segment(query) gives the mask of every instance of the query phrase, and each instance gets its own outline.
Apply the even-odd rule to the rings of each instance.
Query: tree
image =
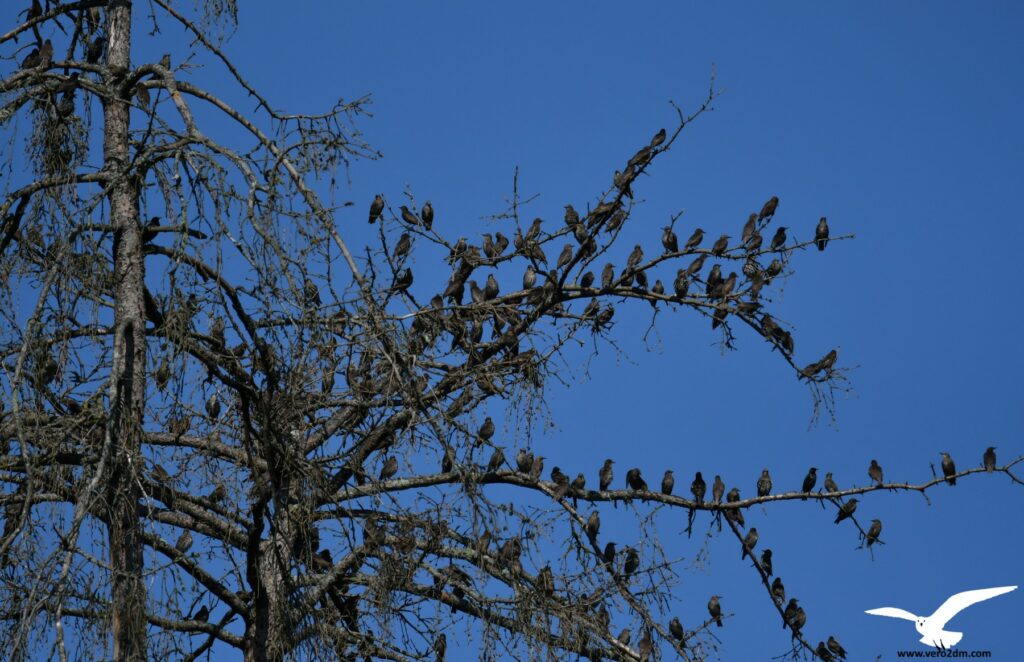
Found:
[[[33,3],[2,41],[17,64],[0,83],[5,98],[0,121],[13,136],[19,116],[29,119],[29,177],[11,183],[0,201],[0,264],[4,273],[3,400],[3,643],[16,659],[43,642],[66,656],[65,623],[73,623],[78,650],[110,650],[114,659],[195,658],[215,647],[238,649],[250,660],[313,657],[444,658],[455,617],[473,622],[492,658],[508,647],[629,660],[670,649],[685,659],[705,658],[714,646],[715,606],[727,620],[728,603],[710,603],[707,621],[674,626],[667,612],[676,563],[657,546],[611,540],[600,531],[600,515],[622,501],[657,541],[645,513],[659,504],[685,512],[690,526],[725,527],[750,554],[759,581],[793,635],[793,655],[822,653],[802,633],[801,611],[783,601],[743,515],[753,506],[800,498],[828,504],[856,524],[869,551],[881,534],[860,523],[853,498],[880,489],[925,490],[944,484],[941,476],[913,486],[884,483],[838,491],[773,492],[747,499],[708,478],[710,498],[687,497],[687,490],[622,467],[609,486],[594,490],[598,467],[545,468],[541,450],[510,440],[486,414],[495,400],[527,417],[544,403],[545,388],[576,344],[607,343],[617,315],[681,308],[706,318],[728,349],[742,326],[752,330],[827,411],[845,380],[834,351],[807,352],[816,361],[796,363],[793,333],[772,314],[771,290],[808,248],[813,254],[848,236],[829,236],[824,218],[812,241],[796,242],[776,233],[777,198],[757,203],[738,238],[698,232],[674,219],[662,230],[632,204],[639,177],[666,158],[685,127],[712,106],[714,90],[692,114],[678,109],[674,127],[643,142],[591,202],[565,207],[563,222],[530,220],[516,185],[508,209],[482,241],[450,236],[442,208],[389,192],[365,203],[379,233],[376,245],[352,249],[320,177],[376,154],[355,128],[368,100],[340,101],[324,115],[288,115],[275,111],[220,50],[218,21],[234,21],[233,2],[209,0],[198,17],[182,13],[165,0],[152,0],[152,21],[189,30],[199,49],[222,64],[256,109],[245,111],[194,81],[182,52],[139,66],[130,60],[133,2],[88,0],[62,5]],[[409,267],[411,255],[450,264],[448,282],[423,283]],[[626,223],[651,225],[650,244],[624,248],[617,239]],[[566,543],[558,553],[542,534]]]

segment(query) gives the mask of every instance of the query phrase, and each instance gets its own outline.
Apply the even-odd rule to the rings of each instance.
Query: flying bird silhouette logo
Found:
[[[913,621],[917,630],[921,635],[920,642],[927,645],[945,649],[958,645],[964,633],[944,631],[945,625],[961,611],[974,604],[1015,590],[1018,586],[1006,586],[960,592],[950,597],[932,614],[926,617],[916,615],[899,608],[887,607],[865,610],[867,614],[897,618]]]

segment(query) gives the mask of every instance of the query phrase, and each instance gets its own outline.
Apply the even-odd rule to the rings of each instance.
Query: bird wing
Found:
[[[902,609],[890,607],[884,607],[864,611],[868,614],[905,619],[904,620],[916,621],[918,617],[914,614]]]
[[[929,622],[934,623],[941,628],[958,613],[964,609],[974,604],[1015,590],[1018,586],[1006,586],[960,592],[950,597],[929,617]]]

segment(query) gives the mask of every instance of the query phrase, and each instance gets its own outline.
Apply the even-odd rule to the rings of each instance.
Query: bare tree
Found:
[[[0,645],[17,660],[50,646],[50,656],[194,659],[209,651],[236,648],[247,659],[443,659],[457,621],[472,623],[485,658],[578,654],[593,659],[706,658],[715,648],[714,628],[730,615],[715,597],[705,621],[683,624],[671,616],[671,596],[680,562],[661,545],[650,514],[655,507],[677,508],[693,526],[728,527],[792,636],[792,657],[836,655],[803,635],[805,616],[787,597],[744,514],[753,506],[797,499],[828,504],[856,525],[868,551],[881,537],[880,523],[862,529],[854,498],[878,490],[920,491],[987,470],[980,466],[906,485],[876,480],[871,486],[776,493],[766,470],[753,499],[710,479],[686,487],[621,468],[627,486],[598,467],[544,468],[543,448],[531,449],[524,433],[544,408],[546,387],[569,356],[607,345],[616,315],[683,309],[704,317],[729,349],[739,328],[762,337],[785,373],[808,384],[817,411],[831,413],[835,393],[847,386],[835,352],[807,350],[816,361],[798,364],[791,330],[773,314],[771,292],[807,250],[822,251],[838,240],[822,217],[812,240],[796,242],[774,223],[779,199],[760,204],[736,238],[683,226],[677,215],[644,246],[616,245],[626,223],[656,224],[633,201],[639,178],[667,157],[679,136],[715,99],[714,87],[692,113],[677,108],[673,126],[640,145],[590,201],[566,206],[560,222],[525,219],[529,203],[514,184],[508,208],[481,239],[449,236],[443,207],[390,193],[366,202],[378,236],[373,246],[351,247],[324,183],[355,160],[378,157],[355,127],[369,99],[341,100],[322,115],[283,114],[249,84],[219,46],[236,13],[233,0],[206,0],[194,16],[168,0],[33,1],[0,40],[9,68],[0,83],[0,123],[6,133],[0,235],[2,335],[0,497],[2,507]],[[181,51],[144,65],[131,63],[132,13],[141,6],[154,26],[187,30],[199,55],[227,69],[237,88],[222,95],[200,85]],[[639,541],[612,541],[600,531],[600,514],[625,503],[646,533]],[[447,282],[421,282],[409,266],[411,254],[451,265]],[[508,425],[484,416],[484,404],[503,403]],[[30,172],[14,172],[21,143]],[[249,100],[243,111],[227,100],[234,94]],[[993,468],[1009,475],[1020,459]]]

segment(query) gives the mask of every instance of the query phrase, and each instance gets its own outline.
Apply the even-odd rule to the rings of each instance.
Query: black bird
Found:
[[[711,295],[719,283],[723,281],[721,274],[721,266],[718,264],[714,264],[706,280],[706,294]]]
[[[496,298],[499,293],[499,288],[498,283],[493,274],[489,274],[483,290],[484,299],[489,300]]]
[[[579,284],[580,288],[589,288],[593,285],[595,278],[595,274],[591,271],[587,271],[581,278]]]
[[[786,230],[789,229],[785,226],[779,226],[777,229],[771,241],[771,250],[776,251],[783,247],[787,241]]]
[[[681,642],[685,639],[685,632],[678,617],[673,617],[669,624],[669,632],[674,638]]]
[[[815,236],[815,241],[819,251],[824,251],[828,243],[829,233],[829,228],[826,217],[822,216],[816,227]]]
[[[665,128],[661,128],[652,138],[650,142],[650,147],[655,148],[659,146],[665,142],[667,136]]]
[[[686,272],[680,268],[673,284],[673,289],[676,297],[679,299],[685,298],[688,293],[689,283]]]
[[[573,228],[580,224],[580,218],[578,213],[571,204],[565,205],[565,212],[564,219],[565,223],[568,227]]]
[[[442,460],[442,472],[447,473],[451,472],[454,466],[454,452],[451,447],[447,447]],[[523,453],[522,449],[519,453]]]
[[[385,204],[383,197],[379,194],[377,194],[371,204],[369,212],[369,223],[373,223],[381,217]]]
[[[847,655],[845,650],[834,637],[830,635],[827,642],[827,647],[829,651],[840,658],[845,659]]]
[[[677,237],[673,230],[667,225],[663,230],[661,240],[664,248],[667,253],[673,253],[678,252],[678,242]]]
[[[852,498],[840,507],[834,522],[836,524],[852,516],[856,510],[858,502],[857,498]]]
[[[637,551],[631,547],[626,547],[626,556],[623,567],[625,578],[628,580],[633,573],[639,568],[639,557]]]
[[[635,491],[648,491],[648,486],[642,477],[641,472],[639,468],[633,468],[628,470],[626,478],[628,486]]]
[[[691,492],[693,495],[695,501],[699,504],[703,504],[706,491],[706,484],[700,471],[697,471],[694,479],[691,484]]]
[[[820,640],[815,650],[815,655],[824,662],[834,662],[834,657],[830,651],[826,648],[826,644]]]
[[[413,213],[409,210],[407,206],[403,205],[400,207],[401,215],[402,219],[408,224],[413,226],[420,225],[420,219]]]
[[[744,538],[743,541],[743,550],[741,556],[741,561],[749,554],[751,554],[759,539],[759,535],[756,528],[752,527]]]
[[[869,478],[880,486],[883,482],[883,471],[881,467],[875,459],[872,458],[868,471]]]
[[[769,278],[773,278],[779,275],[782,271],[782,264],[777,258],[772,260],[772,261],[766,269],[765,272]]]
[[[832,472],[827,472],[823,484],[824,488],[826,492],[835,492],[840,491],[832,476]]]
[[[614,461],[611,459],[606,459],[603,465],[599,471],[599,488],[602,492],[608,490],[613,480],[613,467]]]
[[[707,606],[711,618],[715,620],[717,627],[722,627],[723,625],[721,617],[721,608],[719,600],[723,596],[716,595],[712,595]]]
[[[392,292],[400,292],[408,290],[413,281],[413,274],[410,267],[406,267],[396,275],[390,290]]]
[[[600,518],[599,513],[596,509],[589,516],[585,526],[585,531],[591,541],[595,543],[599,533],[600,527]]]
[[[707,256],[706,254],[701,254],[693,260],[686,270],[686,275],[689,276],[699,273],[703,266]]]
[[[207,605],[203,605],[191,616],[191,620],[202,622],[207,622],[210,614],[210,611]]]
[[[795,625],[798,614],[798,600],[794,598],[791,598],[784,610],[784,623],[783,628],[790,626],[794,631],[798,631],[798,629]]]
[[[391,478],[398,472],[398,464],[396,456],[391,456],[386,461],[379,474],[379,480],[383,481]]]
[[[761,234],[755,231],[744,244],[748,253],[755,253],[760,250],[763,243],[763,238]]]
[[[530,478],[533,482],[538,482],[543,470],[543,463],[544,457],[538,455],[533,458],[529,474]]]
[[[498,256],[502,255],[509,244],[509,239],[500,232],[495,232],[495,239],[494,244],[496,255]]]
[[[517,470],[521,473],[528,474],[531,469],[533,461],[533,456],[524,449],[520,449],[517,453],[516,460]]]
[[[552,469],[550,476],[552,481],[556,486],[553,492],[553,496],[556,500],[562,498],[568,494],[570,484],[568,476],[561,471],[557,466]]]
[[[445,662],[447,646],[446,635],[443,631],[437,635],[432,647],[435,654],[435,662]]]
[[[631,252],[627,259],[626,266],[627,270],[633,269],[638,266],[643,259],[643,251],[641,245],[635,245],[634,249]]]
[[[716,475],[713,482],[712,489],[712,504],[720,504],[725,491],[725,486],[719,475]]]
[[[408,254],[411,248],[411,239],[409,233],[403,233],[396,244],[394,250],[394,256],[395,260],[401,262]]]
[[[956,472],[955,464],[949,453],[945,452],[941,452],[942,456],[941,467],[946,480],[949,485],[954,486],[956,485],[956,480],[955,476]]]
[[[638,643],[638,651],[640,662],[649,662],[653,644],[650,630],[645,630],[642,638]]]
[[[816,469],[815,467],[811,467],[803,481],[802,490],[805,494],[809,493],[813,490],[817,480]],[[803,500],[806,500],[806,497],[802,497]]]
[[[750,237],[755,233],[757,229],[758,215],[756,213],[749,215],[748,219],[744,225],[741,234],[741,243],[746,244]]]
[[[656,279],[654,286],[650,289],[652,293],[660,296],[664,295],[665,291],[664,285],[660,279]]]
[[[766,468],[762,470],[761,475],[757,482],[757,495],[760,497],[767,496],[770,494],[772,487],[772,480],[769,474],[769,470]]]
[[[661,492],[667,495],[671,495],[674,487],[674,478],[672,470],[666,470],[663,477],[661,485]]]
[[[698,227],[692,234],[684,246],[684,251],[689,251],[699,246],[703,239],[704,234],[704,230]]]
[[[991,472],[995,471],[996,461],[995,447],[988,447],[983,455],[983,466],[987,472]]]
[[[184,530],[175,543],[175,547],[177,551],[183,554],[189,550],[193,543],[193,538],[189,530]]]
[[[488,465],[488,471],[493,473],[499,470],[505,461],[505,457],[502,448],[496,447],[490,458]]]
[[[780,577],[776,576],[771,585],[771,593],[776,602],[781,605],[785,600],[785,587]]]
[[[608,542],[605,547],[603,553],[602,558],[603,562],[607,565],[613,565],[616,554],[616,546],[614,542]]]
[[[303,284],[303,294],[306,305],[312,307],[321,305],[321,299],[319,290],[315,283],[306,277]]]
[[[873,519],[871,524],[866,534],[866,541],[869,548],[878,540],[882,529],[882,522],[878,519]]]
[[[97,64],[102,56],[105,46],[105,39],[102,37],[98,37],[88,44],[86,55],[86,62],[90,64]]]
[[[33,48],[23,60],[21,64],[21,69],[33,69],[37,67],[41,64],[41,59],[38,48]]]
[[[725,302],[721,302],[716,305],[714,313],[712,317],[712,329],[715,329],[724,322],[729,312],[728,304]]]
[[[159,62],[160,66],[166,69],[171,69],[171,57],[170,53],[165,53],[161,58]]]
[[[571,244],[566,244],[562,250],[556,262],[556,268],[560,269],[567,265],[572,259],[574,252]]]
[[[573,480],[570,486],[574,494],[581,494],[585,491],[586,481],[584,474],[580,472]]]
[[[761,564],[764,571],[767,576],[772,576],[773,572],[772,549],[767,548],[762,551],[760,561],[761,559]]]
[[[434,212],[430,200],[426,201],[421,209],[421,213],[423,224],[427,230],[431,230],[434,217]]]
[[[740,509],[731,509],[725,511],[725,515],[728,520],[737,522],[741,527],[745,526],[744,515]],[[741,500],[739,489],[735,487],[732,487],[726,496],[726,503],[732,503],[737,502]]]
[[[528,242],[534,240],[538,238],[541,230],[542,219],[538,218],[535,218],[532,223],[530,227],[527,231],[525,235],[525,240]]]
[[[711,249],[711,254],[717,256],[721,256],[726,250],[728,246],[729,235],[723,234],[713,245]]]
[[[523,289],[531,289],[535,285],[537,277],[536,272],[532,265],[528,265],[525,272],[523,276]]]
[[[779,201],[778,196],[772,196],[763,206],[758,218],[759,221],[773,217],[776,211]]]
[[[614,282],[614,266],[610,263],[605,265],[602,271],[601,281],[602,285],[602,289],[610,289]]]
[[[495,432],[495,425],[492,419],[488,415],[480,427],[477,434],[478,439],[484,442],[488,442],[493,436]]]

